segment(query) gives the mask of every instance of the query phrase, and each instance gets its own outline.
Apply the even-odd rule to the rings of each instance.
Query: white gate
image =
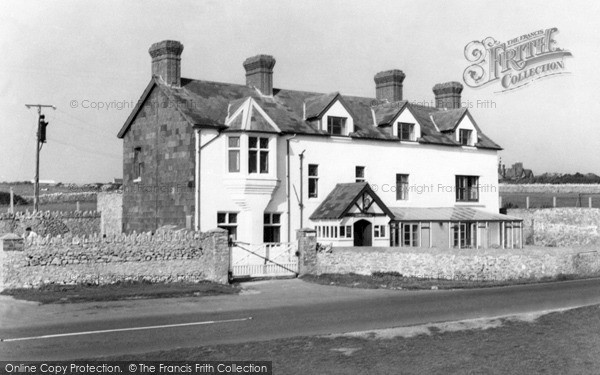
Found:
[[[298,272],[297,242],[287,243],[265,243],[256,245],[237,242],[230,247],[230,271],[233,279],[248,278],[271,277],[288,276],[296,276]]]

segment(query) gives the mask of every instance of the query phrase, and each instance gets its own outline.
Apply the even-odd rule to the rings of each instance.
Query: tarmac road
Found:
[[[257,341],[288,337],[356,331],[485,317],[492,317],[581,306],[600,303],[600,279],[594,279],[494,288],[442,291],[411,291],[367,290],[318,285],[293,279],[246,283],[242,295],[170,299],[136,300],[56,305],[38,305],[30,302],[16,301],[6,297],[0,298],[0,360],[57,360],[91,358],[110,355],[141,353],[174,348]]]

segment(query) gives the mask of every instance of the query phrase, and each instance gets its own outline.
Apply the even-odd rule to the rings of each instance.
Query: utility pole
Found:
[[[53,105],[35,104],[27,104],[25,105],[29,110],[29,108],[36,107],[38,111],[38,127],[36,137],[36,169],[34,185],[34,211],[38,212],[39,208],[39,168],[40,152],[43,145],[46,141],[46,127],[48,124],[45,120],[45,116],[41,112],[41,108],[51,108],[55,110],[57,108]]]

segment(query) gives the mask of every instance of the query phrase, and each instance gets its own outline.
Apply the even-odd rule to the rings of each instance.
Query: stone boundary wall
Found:
[[[507,215],[515,216],[523,219],[525,244],[553,247],[594,246],[600,247],[600,208],[547,208],[545,209],[508,209]]]
[[[316,264],[311,273],[319,274],[332,273],[344,274],[351,273],[370,275],[374,272],[398,272],[404,276],[434,279],[467,280],[509,280],[514,279],[552,277],[562,274],[574,274],[584,276],[600,275],[600,251],[578,251],[574,249],[550,249],[555,251],[548,252],[544,248],[507,251],[495,250],[495,253],[488,251],[444,249],[420,249],[408,250],[396,248],[357,248],[334,248],[329,252],[320,252],[316,254]]]
[[[227,242],[227,232],[221,229],[216,229],[211,231],[200,233],[182,231],[156,234],[135,234],[103,237],[99,236],[81,237],[76,236],[56,237],[49,236],[32,238],[26,241],[24,251],[0,251],[0,288],[35,288],[47,284],[87,284],[100,285],[132,280],[142,280],[150,282],[175,282],[180,281],[197,282],[206,280],[221,283],[228,283],[229,259],[229,250]]]
[[[96,233],[100,233],[100,225],[101,217],[99,212],[93,211],[48,211],[32,212],[26,211],[13,214],[5,213],[0,214],[0,235],[4,233],[14,233],[20,235],[24,233],[27,227],[31,227],[34,232],[39,235],[44,237],[48,235],[55,236],[68,234],[77,236],[92,235]]]
[[[505,193],[527,193],[566,194],[573,193],[576,194],[580,193],[583,194],[600,194],[600,184],[499,184],[499,190],[500,194]]]

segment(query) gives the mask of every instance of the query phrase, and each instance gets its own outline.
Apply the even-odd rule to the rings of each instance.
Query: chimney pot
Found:
[[[461,83],[453,81],[454,82],[449,82],[436,84],[433,88],[434,96],[435,94],[436,106],[438,108],[442,108],[455,109],[461,107],[461,93],[463,89],[463,85]]]
[[[391,102],[401,101],[403,98],[403,81],[406,76],[401,70],[395,69],[393,70],[385,71],[377,73],[374,77],[374,79],[376,86],[376,100],[384,100]]]
[[[181,55],[183,50],[183,46],[180,42],[171,40],[166,40],[153,44],[149,49],[149,53],[152,59],[152,75],[161,78],[167,85],[177,86],[181,86]]]
[[[273,95],[273,81],[272,77],[273,73],[273,69],[276,61],[271,55],[258,55],[246,59],[243,64],[246,71],[246,85],[257,89],[264,95],[270,96]]]

